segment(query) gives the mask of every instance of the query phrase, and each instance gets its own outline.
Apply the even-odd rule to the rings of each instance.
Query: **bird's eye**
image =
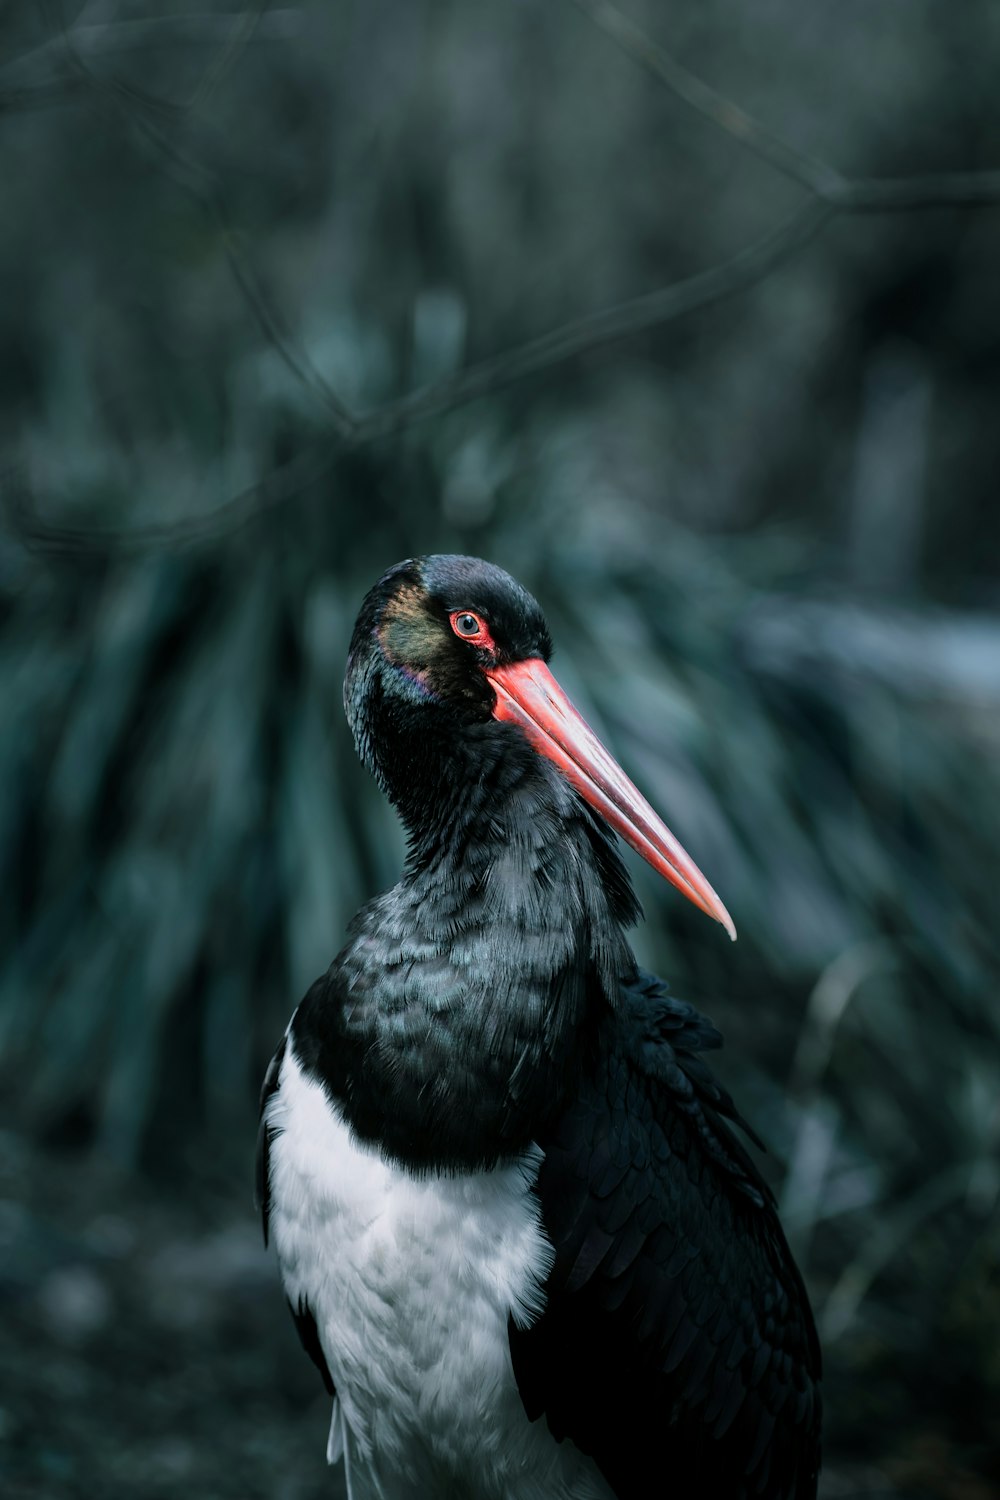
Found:
[[[468,611],[455,611],[450,616],[452,627],[456,634],[469,640],[488,639],[488,634],[481,620],[474,614]]]

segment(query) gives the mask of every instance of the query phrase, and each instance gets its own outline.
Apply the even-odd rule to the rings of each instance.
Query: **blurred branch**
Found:
[[[254,9],[244,12],[214,62],[206,69],[189,102],[191,110],[196,110],[205,104],[224,77],[234,66],[264,19],[270,0],[259,0]]]
[[[263,5],[234,19],[223,58],[209,69],[188,107],[146,99],[125,85],[96,78],[78,50],[78,33],[97,28],[62,29],[62,40],[74,66],[98,91],[111,95],[170,168],[180,185],[197,198],[216,223],[235,282],[262,333],[297,380],[319,399],[336,438],[347,447],[378,440],[640,332],[645,332],[755,285],[784,259],[804,246],[837,213],[911,210],[952,205],[1000,204],[1000,171],[938,173],[912,177],[848,179],[826,163],[792,147],[747,112],[688,71],[607,0],[573,0],[626,53],[648,69],[691,108],[809,192],[809,197],[783,224],[724,263],[646,295],[574,321],[362,415],[353,414],[285,332],[227,218],[218,185],[210,170],[191,160],[145,116],[149,108],[174,112],[194,105],[250,37],[262,16]],[[298,459],[206,515],[185,518],[168,526],[102,533],[95,546],[134,548],[192,541],[221,534],[234,516],[241,525],[253,511],[253,495],[292,494],[287,481]],[[32,546],[70,550],[74,544],[65,528],[54,528],[36,517],[26,537]],[[310,473],[324,444],[303,455],[303,469]]]
[[[798,209],[777,228],[721,264],[643,296],[581,318],[393,402],[358,419],[354,440],[359,442],[392,434],[404,427],[495,392],[525,378],[638,333],[645,332],[746,289],[763,279],[775,266],[807,243],[829,218],[829,209],[811,201]]]
[[[117,80],[105,80],[94,74],[76,48],[71,31],[63,27],[62,38],[72,65],[99,95],[110,99],[113,105],[156,152],[160,161],[180,188],[194,198],[213,223],[221,239],[231,273],[262,334],[296,378],[320,401],[338,436],[351,439],[357,423],[309,360],[297,351],[265,295],[261,281],[232,228],[214,172],[191,158],[149,118],[147,111],[179,113],[196,107],[206,88],[210,91],[248,41],[260,19],[267,0],[262,0],[255,10],[244,14],[243,24],[232,33],[222,58],[208,68],[187,104],[179,105],[143,95]],[[227,510],[233,502],[227,502],[219,511]]]
[[[227,219],[220,200],[215,199],[209,205],[218,228],[232,273],[263,334],[295,377],[319,398],[336,433],[345,441],[356,441],[358,423],[336,395],[319,371],[303,356],[298,353],[290,338],[280,327],[276,314],[266,299],[258,278]]]
[[[206,69],[190,100],[173,105],[134,89],[130,91],[147,107],[174,114],[200,108],[250,42],[283,41],[296,34],[301,15],[294,9],[267,12],[268,0],[261,0],[255,9],[226,15],[197,14],[126,21],[59,26],[48,40],[0,66],[0,115],[58,106],[72,100],[82,92],[87,82],[72,57],[90,62],[114,54],[150,52],[172,46],[184,48],[218,45],[220,54]]]
[[[625,52],[657,77],[681,100],[777,169],[828,202],[834,202],[847,184],[843,177],[825,163],[809,156],[788,145],[738,105],[721,95],[681,65],[666,51],[653,41],[631,20],[605,0],[573,0],[574,4]]]
[[[335,439],[315,443],[212,510],[176,521],[124,528],[74,527],[51,522],[41,515],[23,469],[12,469],[0,476],[0,514],[5,516],[11,532],[29,551],[56,554],[126,555],[198,545],[234,535],[251,521],[284,504],[328,476],[340,455]]]
[[[172,176],[201,206],[213,223],[219,235],[234,280],[264,337],[299,382],[317,398],[337,435],[346,441],[355,439],[358,423],[308,358],[297,350],[289,334],[282,328],[279,315],[268,300],[258,274],[232,226],[216,181],[209,171],[183,154],[157,127],[140,115],[135,120],[136,125],[165,161],[172,164]]]
[[[267,10],[267,0],[252,9],[221,14],[193,14],[131,20],[120,20],[60,27],[44,42],[0,66],[0,91],[19,91],[27,87],[49,88],[66,77],[68,60],[65,49],[68,42],[77,56],[88,61],[109,54],[176,46],[222,45],[221,63],[255,36],[258,41],[284,40],[296,33],[301,14],[295,9]],[[41,64],[49,69],[47,76],[32,76]]]
[[[952,206],[971,206],[997,204],[1000,200],[1000,170],[986,171],[934,173],[910,177],[857,179],[846,184],[844,200],[838,206],[848,212],[897,211]]]
[[[831,210],[812,200],[801,207],[777,229],[722,264],[677,283],[578,320],[355,419],[342,408],[337,430],[343,446],[354,447],[393,435],[410,426],[507,387],[528,376],[658,326],[752,286],[820,230]],[[16,507],[7,503],[8,516],[18,521],[18,533],[34,550],[73,551],[141,550],[171,543],[182,545],[218,537],[232,524],[245,524],[257,507],[262,511],[294,495],[298,458],[214,510],[167,525],[95,532],[91,537],[84,532],[50,525],[26,507],[27,491],[21,483]],[[236,257],[235,241],[230,241],[233,268],[263,331],[292,371],[311,386],[318,380],[329,404],[336,400],[317,372],[302,367],[294,351],[277,329],[244,261]],[[326,443],[300,454],[302,472],[311,482],[328,470],[334,460]]]
[[[671,54],[647,36],[637,25],[606,0],[572,0],[622,50],[662,81],[675,96],[767,163],[839,212],[856,212],[904,210],[959,204],[970,205],[1000,202],[1000,171],[939,173],[900,178],[850,179],[826,162],[798,150],[771,131],[757,119],[683,67]]]

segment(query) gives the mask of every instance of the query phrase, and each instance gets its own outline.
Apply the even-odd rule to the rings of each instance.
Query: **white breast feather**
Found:
[[[610,1500],[611,1493],[591,1461],[570,1443],[556,1444],[543,1420],[529,1424],[514,1381],[508,1342],[508,1314],[523,1325],[541,1312],[553,1251],[540,1224],[537,1201],[528,1190],[541,1162],[537,1149],[515,1165],[463,1175],[415,1177],[358,1140],[318,1083],[304,1076],[289,1044],[266,1116],[274,1135],[270,1149],[271,1229],[289,1300],[309,1303],[336,1389],[340,1412],[334,1411],[328,1452],[344,1457],[351,1500],[442,1500],[451,1495],[488,1500]]]

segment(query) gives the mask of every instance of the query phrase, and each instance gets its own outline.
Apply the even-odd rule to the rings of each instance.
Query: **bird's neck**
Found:
[[[623,932],[638,911],[627,876],[608,838],[560,775],[530,751],[490,756],[480,744],[475,777],[463,766],[447,765],[425,796],[433,815],[406,808],[412,850],[402,882],[359,912],[347,946],[301,1008],[294,1027],[297,1049],[359,1132],[414,1168],[456,1168],[487,1164],[525,1150],[561,1104],[595,1044],[597,1030],[634,962]]]

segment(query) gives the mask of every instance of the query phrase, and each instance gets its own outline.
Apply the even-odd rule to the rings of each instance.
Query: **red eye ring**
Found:
[[[470,644],[492,650],[496,648],[489,630],[480,617],[471,610],[461,609],[450,612],[449,618],[453,632],[461,639]]]

